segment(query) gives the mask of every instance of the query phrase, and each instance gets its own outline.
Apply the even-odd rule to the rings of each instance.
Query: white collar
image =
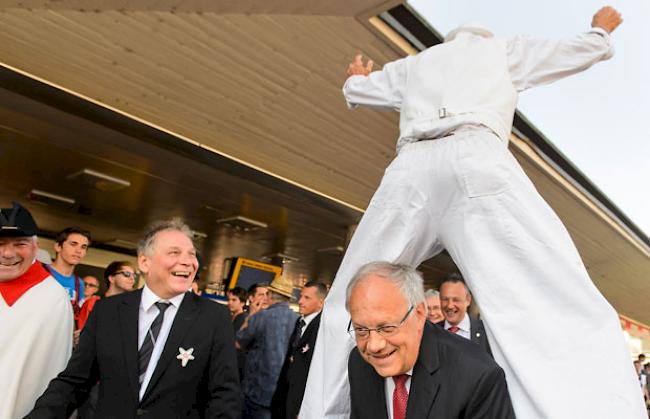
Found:
[[[186,293],[179,294],[171,298],[166,300],[158,296],[145,284],[142,291],[141,301],[140,305],[146,313],[156,302],[163,301],[169,301],[177,310],[180,305]]]
[[[310,323],[320,312],[321,311],[316,311],[318,312],[315,312],[303,317],[303,321],[305,322],[305,326],[303,327],[307,327]]]
[[[483,38],[490,38],[494,36],[492,32],[486,27],[479,23],[466,23],[449,32],[444,38],[444,42],[450,42],[457,38],[460,35],[471,34],[476,35]]]
[[[414,367],[408,371],[403,374],[407,375],[408,375],[409,379],[412,378],[413,374]],[[391,377],[385,377],[386,380],[391,380],[392,383],[393,381],[394,376],[389,376]],[[403,375],[402,374],[398,374],[401,375]]]
[[[469,316],[465,312],[465,316],[457,326],[460,330],[464,331],[469,333],[471,328]],[[446,320],[445,319],[444,328],[445,330],[449,329],[452,325]]]

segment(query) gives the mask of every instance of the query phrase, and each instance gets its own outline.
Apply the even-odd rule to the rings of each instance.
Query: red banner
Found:
[[[622,315],[619,315],[619,317],[622,329],[628,332],[632,336],[646,339],[650,339],[650,327],[644,324],[640,323]]]

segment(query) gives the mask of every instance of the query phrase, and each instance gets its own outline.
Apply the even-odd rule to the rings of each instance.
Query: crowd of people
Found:
[[[529,181],[507,149],[518,93],[582,71],[614,54],[610,36],[623,20],[615,9],[606,6],[594,14],[590,31],[560,42],[520,37],[499,40],[486,28],[472,24],[452,31],[441,45],[390,63],[377,72],[358,55],[350,65],[343,91],[347,104],[401,112],[397,158],[391,163],[352,238],[331,289],[318,282],[307,282],[301,289],[297,313],[289,307],[294,285],[281,275],[270,283],[228,290],[227,307],[200,296],[195,280],[199,264],[190,228],[178,219],[157,223],[146,231],[137,248],[137,269],[145,284],[133,290],[136,266],[118,260],[107,267],[104,276],[108,290],[103,299],[93,294],[99,284],[95,277],[79,278],[74,272],[90,245],[90,233],[74,227],[65,229],[56,237],[54,262],[37,263],[37,226],[30,213],[18,204],[0,211],[0,254],[0,369],[7,374],[0,382],[0,418],[68,418],[72,413],[84,418],[304,418],[494,418],[545,418],[646,417],[639,386],[647,396],[647,379],[638,360],[636,384],[616,313],[593,285],[565,228]],[[425,291],[416,266],[446,248],[465,277],[454,273],[444,278],[438,290]],[[473,297],[470,288],[481,304],[482,320],[467,313]]]
[[[324,283],[311,281],[304,284],[297,302],[298,314],[289,308],[294,284],[280,276],[271,283],[258,283],[247,289],[235,287],[227,291],[227,310],[210,300],[198,297],[194,284],[198,263],[189,228],[177,219],[157,224],[147,232],[138,247],[138,268],[128,261],[114,261],[105,268],[103,278],[106,290],[103,297],[98,296],[99,282],[94,276],[79,277],[74,270],[84,259],[91,242],[90,232],[74,227],[66,228],[56,236],[54,261],[48,264],[37,261],[37,225],[27,209],[17,203],[11,208],[2,209],[0,292],[6,305],[2,308],[3,324],[38,307],[28,321],[13,322],[25,338],[1,354],[0,363],[16,373],[5,379],[1,394],[2,418],[91,418],[140,416],[169,417],[169,408],[183,417],[209,417],[208,412],[230,417],[287,419],[298,417],[317,336],[321,313],[328,290]],[[379,266],[390,280],[410,281],[419,292],[402,324],[412,312],[421,320],[469,340],[476,340],[489,356],[489,346],[479,320],[468,316],[471,295],[461,276],[451,275],[444,279],[438,291],[429,290],[426,298],[419,274],[411,272],[405,277],[406,268],[385,263]],[[359,342],[366,342],[358,324],[376,324],[358,320],[353,309],[351,329]],[[402,304],[398,289],[387,301],[371,299],[388,307]],[[135,289],[137,270],[145,277],[143,289]],[[1,342],[9,342],[15,330],[3,330]],[[385,336],[389,324],[381,321],[380,333]],[[380,275],[373,271],[359,276]],[[179,403],[181,394],[188,398]]]
[[[289,308],[294,285],[281,275],[271,283],[258,283],[246,289],[237,286],[227,291],[227,307],[197,295],[195,276],[199,267],[189,228],[178,219],[158,223],[146,232],[138,247],[138,267],[127,261],[114,261],[104,269],[105,296],[98,296],[99,281],[90,275],[81,279],[74,273],[91,243],[88,231],[67,227],[56,238],[54,263],[37,262],[37,225],[26,208],[16,204],[0,211],[0,294],[4,303],[0,308],[3,327],[0,337],[3,347],[0,364],[12,373],[0,380],[0,418],[17,418],[192,417],[226,417],[250,419],[296,419],[300,411],[328,287],[321,282],[307,281],[300,291],[297,313]],[[482,321],[468,313],[473,298],[462,276],[456,273],[443,277],[438,290],[424,290],[421,275],[411,267],[387,262],[371,262],[361,267],[346,287],[346,308],[351,316],[347,330],[357,347],[350,352],[349,369],[351,418],[377,418],[387,411],[390,419],[403,419],[408,405],[409,417],[515,417],[503,369],[494,360]],[[641,385],[647,397],[646,374],[650,369],[641,356],[635,363]],[[144,276],[144,287],[135,288],[137,271]]]
[[[283,277],[245,289],[236,287],[227,291],[227,309],[213,300],[199,297],[197,282],[198,261],[189,228],[178,219],[153,225],[138,245],[138,267],[128,261],[115,261],[106,266],[103,275],[105,292],[99,296],[100,282],[93,276],[79,277],[75,270],[84,259],[91,242],[91,233],[76,227],[65,228],[55,238],[53,261],[39,253],[36,222],[26,208],[14,202],[13,207],[0,210],[0,253],[0,316],[2,320],[0,366],[11,373],[0,379],[0,418],[75,418],[86,419],[112,417],[197,417],[296,418],[299,411],[327,287],[321,282],[308,282],[301,288],[297,314],[289,307],[294,285]],[[138,273],[144,277],[144,285],[140,290],[135,286]]]

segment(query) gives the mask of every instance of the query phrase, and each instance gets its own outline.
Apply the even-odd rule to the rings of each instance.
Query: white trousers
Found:
[[[613,419],[647,418],[639,387],[616,313],[590,280],[578,253],[561,221],[540,196],[504,143],[486,130],[469,130],[436,140],[406,145],[388,168],[351,241],[326,301],[301,411],[301,419],[349,418],[349,387],[347,377],[347,358],[355,343],[346,332],[349,316],[345,309],[345,292],[348,282],[360,266],[368,262],[380,260],[406,264],[415,267],[446,248],[462,272],[480,308],[495,359],[505,372],[516,415],[520,418]]]

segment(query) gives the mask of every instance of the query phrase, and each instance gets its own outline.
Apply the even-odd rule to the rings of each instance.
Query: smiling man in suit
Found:
[[[145,287],[141,290],[104,299],[97,303],[82,332],[79,345],[64,371],[51,382],[28,418],[68,418],[71,412],[84,401],[90,388],[99,381],[99,396],[96,417],[107,418],[239,418],[241,410],[241,395],[237,374],[233,332],[226,308],[188,292],[198,266],[190,228],[177,219],[153,225],[138,245],[138,265],[145,278]]]
[[[480,418],[507,419],[515,417],[503,371],[490,356],[473,343],[447,332],[426,321],[427,312],[421,276],[408,266],[381,262],[372,262],[361,267],[349,283],[346,294],[346,306],[352,318],[348,329],[358,345],[350,354],[348,370],[351,393],[351,419],[377,419]]]
[[[440,299],[444,321],[438,322],[437,324],[450,332],[470,340],[480,346],[492,356],[492,353],[482,320],[471,316],[467,312],[472,300],[471,294],[464,280],[460,274],[453,273],[446,276],[443,280],[440,286]]]
[[[320,321],[320,315],[327,293],[327,287],[322,282],[310,281],[303,286],[298,304],[301,317],[297,321],[293,332],[291,336],[289,346],[272,401],[271,410],[273,419],[294,419],[298,417],[299,412],[303,397]]]

